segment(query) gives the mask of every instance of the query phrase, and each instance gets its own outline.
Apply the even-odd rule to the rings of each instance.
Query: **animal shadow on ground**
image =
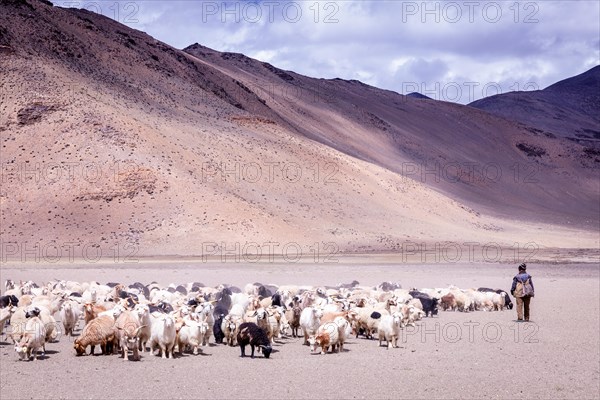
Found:
[[[35,360],[34,361],[33,356],[29,359],[25,358],[26,359],[21,359],[18,357],[14,360],[17,362],[25,362],[42,361],[52,358],[48,356],[48,352],[47,350],[43,356],[42,353],[38,353],[37,355],[37,359]],[[54,354],[59,353],[55,351]]]
[[[185,358],[189,357],[208,356],[212,356],[212,354],[208,353],[204,353],[203,351],[199,351],[198,354],[194,354],[191,352],[177,353],[177,356],[173,358]]]
[[[326,353],[327,355],[334,354],[338,354],[345,353],[353,351],[345,347],[340,352],[339,349],[332,353],[330,350]],[[317,352],[311,352],[311,355],[321,355],[321,349],[319,348],[318,347]],[[350,342],[345,342],[345,345],[349,343]]]
[[[315,352],[311,352],[311,356],[323,356],[323,354],[321,354],[321,350],[319,348],[319,350]],[[338,351],[332,353],[329,349],[325,355],[329,355],[327,356],[333,355],[340,354]]]

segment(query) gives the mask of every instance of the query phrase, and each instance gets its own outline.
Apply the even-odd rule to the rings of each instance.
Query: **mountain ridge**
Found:
[[[542,90],[519,92],[512,92],[493,96],[470,103],[469,106],[484,110],[497,115],[514,120],[544,132],[543,134],[563,137],[576,142],[583,142],[587,141],[600,142],[600,66],[596,66],[578,75],[559,81]]]
[[[74,243],[109,254],[133,244],[138,255],[196,255],[231,249],[242,253],[248,243],[296,244],[308,255],[316,243],[322,252],[326,244],[341,252],[402,251],[406,242],[466,242],[511,244],[533,242],[552,247],[594,247],[597,243],[597,164],[581,157],[587,146],[562,138],[548,138],[519,123],[470,107],[409,97],[354,81],[309,78],[244,56],[197,47],[177,50],[147,35],[89,11],[55,7],[33,0],[2,1],[0,20],[0,68],[0,127],[2,178],[0,230],[4,243],[16,243],[18,249]],[[526,181],[533,165],[535,181]]]
[[[411,121],[414,128],[420,129],[423,135],[432,135],[445,129],[440,127],[452,122],[459,129],[463,129],[465,119],[475,118],[481,120],[489,117],[472,114],[470,107],[442,102],[428,103],[429,110],[417,103],[409,96],[403,96],[391,91],[379,89],[360,83],[360,94],[353,93],[356,82],[344,81],[340,79],[324,80],[306,77],[292,73],[296,80],[278,83],[279,92],[296,87],[300,93],[315,93],[320,90],[329,94],[320,105],[325,108],[333,104],[332,114],[336,113],[335,103],[342,103],[349,98],[353,100],[344,111],[345,118],[355,112],[362,124],[377,128],[379,132],[383,131],[385,137],[375,137],[380,147],[387,146],[393,151],[383,155],[394,160],[390,163],[382,157],[349,147],[356,138],[345,138],[342,145],[337,144],[327,132],[319,134],[306,134],[312,139],[322,142],[348,154],[379,165],[399,173],[403,173],[402,168],[397,168],[396,162],[411,164],[416,163],[421,169],[426,169],[428,162],[437,163],[436,158],[444,160],[450,159],[462,164],[468,164],[474,161],[466,154],[449,156],[442,151],[432,157],[410,148],[406,148],[405,143],[398,147],[398,138],[404,139],[415,134],[402,129],[405,121],[397,121],[390,123],[395,118],[391,113],[404,112],[407,117],[417,119],[420,114],[430,113],[424,119],[436,121],[436,113],[443,112],[450,116],[449,120],[441,121],[437,127],[422,128],[419,121]],[[243,62],[222,64],[219,58],[220,52],[213,50],[211,52],[201,51],[199,55],[209,60],[237,79],[244,80],[247,86],[261,88],[266,85],[267,80],[259,67],[262,62],[245,57]],[[507,155],[517,150],[526,155],[527,162],[515,157],[512,164],[500,164],[504,173],[511,173],[511,165],[522,164],[526,167],[531,162],[538,163],[543,156],[530,156],[529,148],[544,148],[539,143],[533,143],[539,135],[538,131],[517,121],[509,121],[508,126],[502,126],[504,130],[509,129],[517,134],[514,142],[506,151]],[[467,202],[471,200],[468,196],[460,197],[455,188],[460,185],[434,182],[434,187],[443,193]],[[306,114],[312,111],[310,105],[306,105],[302,98],[294,99],[286,103],[286,110],[277,110],[281,114],[295,108],[304,107],[302,113]],[[495,207],[494,201],[499,193],[486,194],[482,188],[477,194],[477,204],[483,207],[482,198],[490,204],[489,211]],[[375,102],[380,98],[378,110],[364,108],[360,99],[365,93],[373,93]],[[273,101],[273,108],[286,101],[285,95],[270,92],[269,96]],[[344,94],[330,95],[335,92],[331,87],[339,83],[349,83],[343,88]],[[438,133],[436,138],[448,146],[454,146],[453,140],[449,141]],[[195,55],[194,45],[188,47],[183,50]],[[505,217],[511,215],[508,206],[501,215]],[[487,161],[478,160],[478,166],[486,166]],[[524,196],[520,205],[529,200],[529,196]],[[592,160],[588,166],[593,167],[596,163]],[[331,126],[329,131],[336,131]],[[493,164],[496,159],[488,161]],[[382,110],[383,106],[389,109]],[[531,169],[537,168],[534,164]],[[479,125],[475,130],[481,129]],[[501,136],[496,140],[502,140]]]

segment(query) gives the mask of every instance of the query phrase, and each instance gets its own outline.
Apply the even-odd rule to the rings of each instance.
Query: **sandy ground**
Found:
[[[405,329],[399,349],[379,348],[377,340],[351,339],[342,354],[312,355],[299,339],[285,338],[277,344],[271,359],[240,359],[238,349],[212,344],[199,356],[185,355],[169,361],[146,353],[140,362],[125,362],[116,355],[75,357],[72,337],[63,337],[47,346],[47,358],[33,362],[19,362],[5,336],[0,343],[1,399],[34,398],[97,399],[117,396],[121,398],[284,398],[288,399],[323,398],[363,398],[367,399],[418,398],[599,398],[599,268],[597,264],[542,265],[529,264],[537,294],[532,303],[532,322],[516,324],[516,311],[462,313],[441,311],[439,316],[421,321],[417,329]],[[456,285],[463,288],[483,286],[509,288],[515,265],[491,264],[432,265],[373,262],[368,259],[356,259],[352,262],[328,265],[302,264],[275,264],[143,263],[132,265],[80,265],[58,266],[3,265],[0,279],[32,279],[39,282],[53,278],[80,280],[157,282],[162,283],[197,281],[212,285],[224,282],[239,285],[249,282],[333,285],[357,279],[362,284],[375,285],[385,280],[400,281],[405,288]]]

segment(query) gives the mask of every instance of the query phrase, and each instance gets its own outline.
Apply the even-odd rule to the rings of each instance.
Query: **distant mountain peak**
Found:
[[[547,87],[544,91],[556,92],[567,91],[590,91],[600,94],[600,65],[598,65],[580,74],[557,82]]]
[[[595,151],[598,144],[600,117],[600,66],[596,66],[583,73],[557,82],[542,90],[513,92],[492,96],[478,100],[468,105],[488,112],[526,125],[531,129],[548,137],[562,137],[575,142],[580,143]]]

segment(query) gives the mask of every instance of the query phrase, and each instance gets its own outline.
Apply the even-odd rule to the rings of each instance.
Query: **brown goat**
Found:
[[[124,360],[128,360],[128,351],[132,349],[133,355],[133,361],[139,361],[139,334],[141,329],[143,328],[140,324],[137,315],[131,311],[125,311],[120,314],[115,323],[117,338],[122,351],[123,357]]]
[[[98,317],[98,314],[102,312],[107,310],[105,306],[96,304],[91,302],[87,302],[89,303],[85,303],[83,308],[84,312],[84,319],[86,324],[88,324],[93,319]]]
[[[449,309],[454,311],[457,307],[457,305],[455,297],[452,293],[448,293],[448,294],[442,297],[440,302],[440,306],[443,311],[449,310]]]
[[[323,324],[327,322],[333,322],[335,318],[340,317],[348,318],[348,312],[346,311],[344,312],[334,312],[324,313],[320,320],[321,324]]]
[[[291,309],[286,310],[286,317],[291,328],[293,337],[298,337],[298,329],[300,326],[300,317],[302,312],[302,308],[298,305],[294,305]]]
[[[84,327],[80,336],[74,341],[74,348],[78,356],[85,354],[86,346],[91,346],[90,354],[94,355],[94,349],[96,345],[100,345],[103,354],[112,354],[114,348],[116,343],[116,337],[113,317],[104,315],[93,319]]]

